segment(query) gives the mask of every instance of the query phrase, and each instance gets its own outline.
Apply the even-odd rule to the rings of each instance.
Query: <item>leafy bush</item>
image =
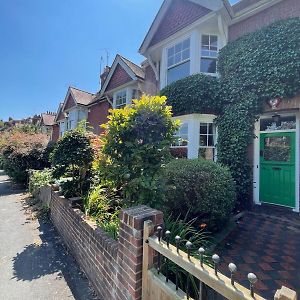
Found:
[[[157,206],[163,197],[164,193],[164,187],[161,180],[162,166],[169,161],[170,155],[169,149],[173,139],[173,135],[178,127],[176,122],[172,121],[171,107],[166,106],[166,97],[154,97],[144,96],[139,100],[134,100],[132,105],[124,108],[111,110],[108,123],[104,126],[106,133],[103,138],[102,156],[99,166],[99,174],[103,181],[117,189],[122,189],[122,196],[128,205],[139,203],[147,204],[153,207]]]
[[[31,174],[30,173],[29,184],[29,192],[35,197],[37,196],[41,187],[51,183],[53,183],[52,170],[47,168],[43,170],[33,170]]]
[[[1,171],[4,167],[4,158],[0,153],[0,169]]]
[[[0,150],[3,161],[3,167],[6,173],[17,183],[26,184],[28,181],[28,170],[33,169],[40,170],[50,166],[47,155],[47,150],[48,140],[48,136],[40,133],[24,132],[25,131],[12,130],[12,131],[1,133],[0,140]]]
[[[175,214],[186,214],[189,210],[191,217],[198,217],[202,223],[206,223],[210,229],[216,229],[227,221],[234,207],[236,195],[235,192],[235,184],[227,168],[208,160],[200,159],[189,160],[183,159],[175,159],[167,165],[165,169],[165,178],[167,182],[168,190],[166,194],[166,210]]]
[[[109,188],[99,185],[92,189],[86,198],[84,208],[85,206],[85,213],[95,219],[99,226],[106,231],[109,235],[117,240],[119,228],[119,222],[120,202],[120,198],[116,194],[115,190],[110,190]]]
[[[51,155],[52,164],[54,168],[53,176],[58,179],[62,177],[70,177],[73,179],[65,182],[62,186],[63,194],[69,196],[67,197],[82,196],[89,190],[89,181],[91,165],[93,158],[93,150],[91,146],[90,138],[87,132],[81,128],[79,128],[68,132],[58,141]]]

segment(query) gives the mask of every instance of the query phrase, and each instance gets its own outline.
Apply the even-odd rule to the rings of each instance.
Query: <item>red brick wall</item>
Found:
[[[59,138],[59,126],[58,124],[54,124],[52,127],[52,132],[51,141],[56,142]]]
[[[131,81],[132,81],[132,79],[124,69],[118,64],[112,76],[106,89],[106,92],[115,88]]]
[[[234,40],[243,35],[247,33],[255,31],[276,21],[276,20],[285,19],[292,17],[300,17],[300,0],[284,0],[269,8],[240,22],[237,23],[229,27],[229,41]]]
[[[144,90],[143,92],[149,95],[154,95],[158,94],[159,90],[159,84],[155,77],[155,74],[151,66],[150,65],[145,68],[145,75]]]
[[[105,124],[107,121],[108,111],[110,107],[109,103],[106,100],[105,102],[101,102],[94,105],[90,107],[90,110],[88,114],[88,121],[89,125],[93,127],[93,131],[95,134],[99,134],[103,131],[100,127],[101,124]]]
[[[189,1],[185,0],[173,0],[164,18],[159,26],[159,30],[157,30],[152,39],[150,43],[150,47],[151,46],[163,40],[202,17],[211,12],[211,10]]]
[[[60,197],[57,192],[52,191],[50,205],[51,219],[66,245],[91,282],[96,292],[102,299],[119,300],[140,300],[142,291],[142,261],[143,239],[143,229],[144,221],[149,219],[153,221],[154,225],[161,225],[163,221],[163,213],[144,206],[140,206],[124,210],[120,213],[120,229],[118,242],[112,239],[93,222],[86,220],[84,214],[78,209],[72,208],[70,200]]]

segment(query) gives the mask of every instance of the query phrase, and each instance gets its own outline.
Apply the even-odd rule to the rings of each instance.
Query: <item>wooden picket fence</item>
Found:
[[[216,254],[212,258],[214,263],[213,268],[203,263],[202,256],[204,249],[199,249],[200,259],[197,259],[191,256],[189,249],[192,245],[188,243],[186,244],[187,252],[181,251],[179,248],[177,239],[175,242],[176,246],[172,245],[168,238],[171,232],[165,232],[165,240],[162,239],[162,228],[154,228],[152,221],[145,221],[144,226],[144,232],[142,286],[142,300],[171,300],[194,299],[196,300],[215,299],[246,300],[254,299],[259,300],[265,300],[264,298],[255,293],[255,283],[257,279],[254,273],[248,274],[249,285],[248,289],[234,281],[234,275],[236,268],[235,264],[230,264],[229,267],[232,276],[229,278],[219,272],[218,267],[219,258]],[[177,270],[174,282],[171,281],[168,269],[168,265],[163,275],[161,270],[162,259],[168,263],[172,262],[176,264],[176,268],[181,268],[199,280],[199,287],[196,299],[191,297],[193,296],[189,291],[191,282],[188,275],[186,278],[185,292],[179,287]],[[274,300],[297,300],[296,292],[284,287],[283,287],[274,294]],[[207,289],[214,294],[207,296]]]

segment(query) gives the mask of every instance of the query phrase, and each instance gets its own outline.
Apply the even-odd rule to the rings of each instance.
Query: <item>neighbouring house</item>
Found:
[[[101,89],[96,95],[91,105],[100,101],[106,101],[110,103],[113,108],[121,108],[125,106],[131,104],[132,99],[136,99],[140,97],[144,91],[145,73],[142,67],[137,65],[125,58],[117,54],[111,67],[106,67],[101,77]]]
[[[56,115],[56,113],[47,111],[46,113],[42,113],[40,119],[38,123],[38,126],[40,126],[40,129],[42,133],[46,134],[51,138],[53,134],[53,128]]]
[[[216,0],[212,1],[200,0],[165,0],[157,14],[138,52],[147,58],[144,63],[145,79],[144,87],[154,94],[175,81],[199,73],[218,77],[217,68],[218,51],[232,41],[248,33],[253,32],[278,20],[300,16],[300,0],[242,0],[233,6],[226,0]],[[268,203],[291,208],[299,213],[299,138],[300,122],[299,112],[300,96],[288,101],[278,101],[270,99],[270,103],[265,105],[264,111],[255,125],[255,138],[252,145],[249,149],[249,158],[253,165],[253,200],[255,204]],[[201,156],[207,159],[217,160],[216,146],[218,139],[218,129],[215,124],[216,114],[201,114],[194,113],[186,115],[178,115],[174,118],[181,120],[181,127],[177,134],[179,138],[173,148],[183,153],[189,158],[196,158]],[[269,162],[261,160],[261,156],[274,140],[285,147],[288,140],[291,153],[295,153],[288,165],[276,161]],[[283,124],[290,125],[283,130]],[[189,101],[188,97],[185,101]]]
[[[67,93],[63,102],[59,106],[54,122],[53,128],[52,141],[56,141],[60,137],[67,131],[76,128],[79,122],[83,120],[88,120],[89,109],[88,107],[89,103],[93,100],[94,94],[78,89],[74,87],[69,87]]]

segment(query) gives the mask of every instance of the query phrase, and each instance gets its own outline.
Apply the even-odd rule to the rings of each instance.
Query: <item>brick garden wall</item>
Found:
[[[143,225],[145,220],[152,220],[155,225],[163,224],[163,214],[156,210],[143,206],[139,206],[124,210],[120,213],[120,232],[118,241],[113,240],[104,231],[97,227],[95,223],[87,220],[82,212],[78,209],[73,209],[70,200],[60,196],[57,192],[51,191],[51,200],[50,204],[51,218],[60,235],[72,254],[91,282],[95,290],[103,299],[132,300],[141,299],[142,287],[142,257],[143,235]]]

